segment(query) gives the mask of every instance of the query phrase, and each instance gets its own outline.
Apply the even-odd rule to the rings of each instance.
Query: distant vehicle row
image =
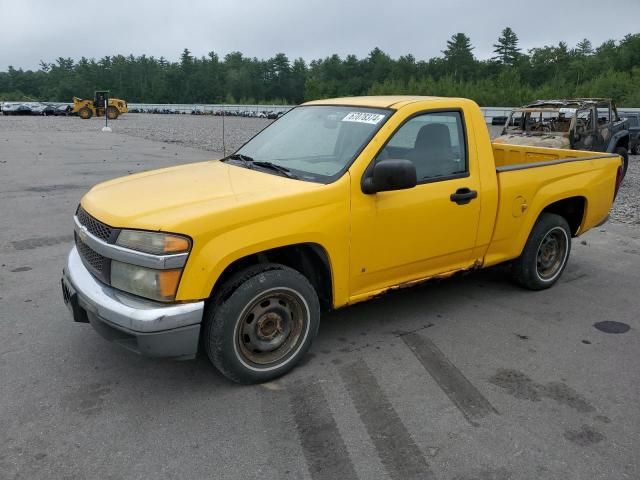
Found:
[[[284,115],[285,111],[269,111],[265,110],[261,111],[255,110],[226,110],[206,111],[201,107],[195,106],[190,112],[182,109],[170,108],[160,108],[156,107],[150,108],[143,108],[135,107],[129,109],[129,113],[167,114],[185,114],[189,113],[192,115],[235,116],[256,118],[277,119]]]
[[[5,115],[21,115],[66,116],[71,114],[72,107],[67,104],[55,104],[35,102],[4,102],[0,104],[0,111]]]
[[[95,115],[95,108],[89,116],[90,107],[81,103],[90,101],[74,98],[75,102],[74,105],[55,103],[27,102],[6,102],[0,103],[0,112],[5,115],[40,115],[47,116],[51,115],[58,116],[79,115],[83,118],[89,118]],[[129,113],[168,114],[180,114],[226,116],[234,116],[256,118],[277,119],[284,115],[285,111],[260,110],[227,110],[205,111],[202,107],[194,106],[191,111],[165,107],[166,108],[142,108],[138,107],[129,109]],[[113,111],[110,119],[118,118]],[[120,107],[121,112],[126,110]]]

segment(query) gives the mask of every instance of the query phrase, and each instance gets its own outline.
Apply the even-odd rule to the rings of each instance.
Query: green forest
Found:
[[[442,55],[426,60],[417,60],[411,53],[395,59],[376,47],[364,58],[334,55],[308,62],[300,58],[291,60],[283,52],[266,59],[247,58],[240,52],[233,52],[221,57],[213,51],[198,58],[185,48],[177,62],[162,57],[123,55],[107,56],[98,60],[91,58],[59,58],[54,62],[41,61],[38,71],[10,67],[0,74],[0,100],[71,101],[73,96],[91,97],[96,89],[108,89],[112,95],[134,103],[263,103],[296,104],[311,99],[372,94],[412,94],[469,97],[484,106],[517,106],[539,98],[584,97],[612,97],[623,107],[640,107],[640,34],[630,34],[619,40],[609,40],[596,47],[586,38],[572,47],[563,42],[522,51],[516,32],[507,26],[493,45],[494,56],[488,60],[475,58],[473,42],[465,33],[457,33],[443,44]]]

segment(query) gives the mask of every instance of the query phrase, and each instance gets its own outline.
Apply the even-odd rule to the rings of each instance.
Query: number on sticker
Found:
[[[376,124],[380,122],[385,116],[381,114],[362,112],[350,112],[341,120],[344,122],[356,122],[361,123]]]

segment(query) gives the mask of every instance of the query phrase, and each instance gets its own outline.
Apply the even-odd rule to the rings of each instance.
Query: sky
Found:
[[[250,57],[268,58],[281,51],[291,59],[301,57],[308,61],[333,54],[365,56],[376,46],[395,58],[410,53],[419,60],[441,55],[447,39],[457,32],[463,32],[470,36],[476,57],[483,59],[491,57],[494,43],[504,27],[510,26],[519,37],[522,50],[565,41],[571,47],[586,36],[596,46],[609,39],[620,39],[629,33],[640,33],[640,0],[619,0],[610,3],[599,0],[500,0],[297,0],[111,0],[99,2],[95,0],[0,0],[0,72],[9,67],[37,70],[40,61],[53,62],[57,57],[96,58],[116,54],[151,55],[176,61],[185,47],[198,57],[214,51],[221,56],[237,50]]]

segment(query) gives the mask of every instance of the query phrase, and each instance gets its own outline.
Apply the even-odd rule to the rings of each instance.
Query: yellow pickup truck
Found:
[[[89,322],[102,336],[143,355],[193,359],[201,346],[216,367],[230,379],[243,383],[265,382],[290,370],[304,355],[319,330],[320,312],[363,301],[393,289],[458,272],[511,262],[514,281],[533,291],[553,286],[566,266],[572,238],[605,221],[621,180],[621,159],[618,155],[492,143],[478,104],[466,99],[407,96],[382,96],[333,99],[309,102],[291,110],[226,158],[141,173],[96,185],[83,197],[75,215],[75,241],[62,274],[62,292],[76,322]]]

